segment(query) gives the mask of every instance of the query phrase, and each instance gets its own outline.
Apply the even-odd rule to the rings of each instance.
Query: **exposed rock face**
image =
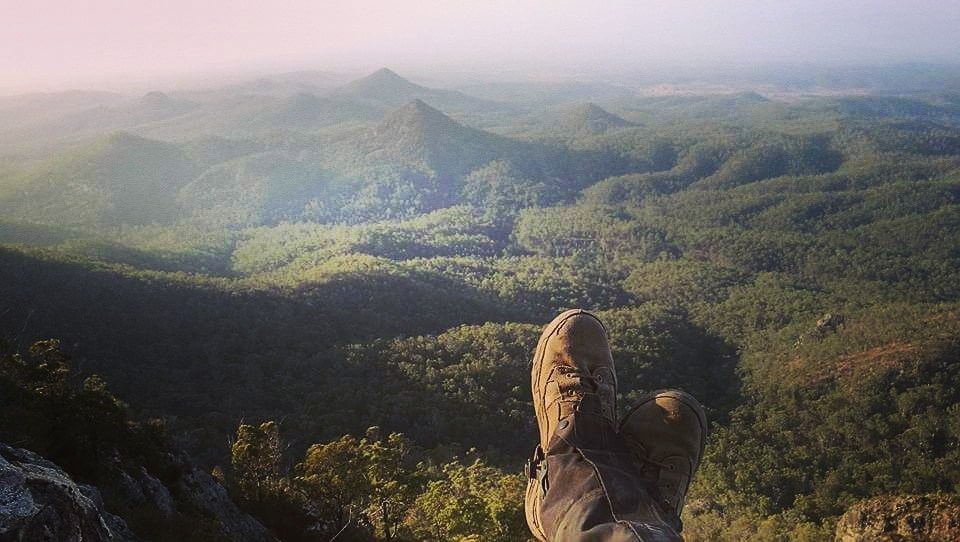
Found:
[[[78,542],[137,540],[121,519],[105,511],[98,490],[91,486],[78,485],[58,466],[26,450],[14,448],[0,443],[0,540]]]
[[[32,452],[0,444],[0,541],[59,542],[90,542],[139,540],[124,520],[106,511],[99,488],[75,483],[60,467]],[[194,465],[185,453],[167,453],[164,462],[168,471],[180,473],[165,483],[141,467],[126,471],[116,464],[112,475],[104,478],[101,486],[119,513],[152,510],[159,523],[150,527],[162,528],[163,522],[199,524],[202,520],[204,535],[220,540],[251,542],[271,542],[276,540],[265,527],[252,517],[239,509],[222,486],[211,476]],[[155,533],[138,531],[140,535],[149,538]]]
[[[230,498],[225,488],[218,483],[211,475],[190,463],[187,471],[180,479],[173,493],[179,493],[186,505],[201,510],[218,521],[225,536],[230,540],[256,542],[271,542],[276,540],[263,525],[251,516],[241,511]],[[180,459],[187,459],[184,454]]]
[[[835,541],[840,542],[892,541],[937,541],[960,540],[960,495],[926,495],[920,496],[882,497],[861,502],[850,508],[840,520],[837,526]]]
[[[112,502],[122,503],[127,511],[150,510],[159,517],[174,523],[190,522],[203,534],[200,539],[211,537],[216,539],[243,542],[272,542],[276,539],[261,523],[238,508],[226,491],[211,475],[196,466],[185,452],[164,452],[161,471],[168,473],[162,481],[143,466],[125,471],[118,465],[112,480],[102,486],[104,493],[112,496]],[[136,531],[143,537],[150,538],[152,533]]]

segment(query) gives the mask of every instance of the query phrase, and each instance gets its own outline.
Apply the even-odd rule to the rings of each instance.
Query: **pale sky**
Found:
[[[598,65],[664,66],[672,63],[707,64],[714,62],[813,62],[960,61],[960,0],[339,0],[0,0],[0,88],[82,84],[103,76],[135,78],[180,73],[225,73],[242,70],[328,69],[394,67],[454,67],[465,70],[544,65],[579,67]]]

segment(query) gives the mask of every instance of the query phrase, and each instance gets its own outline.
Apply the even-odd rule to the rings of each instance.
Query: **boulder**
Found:
[[[112,473],[101,478],[100,487],[78,484],[57,465],[32,452],[0,443],[0,541],[61,542],[87,542],[139,540],[123,519],[105,510],[100,488],[111,498],[109,502],[138,529],[140,535],[149,538],[156,534],[152,529],[166,529],[164,522],[181,527],[185,522],[198,528],[197,536],[243,542],[275,542],[275,537],[253,517],[243,512],[231,499],[227,492],[212,476],[196,466],[184,452],[164,452],[163,472],[177,473],[164,482],[141,466],[123,469],[118,461],[104,463],[103,470]],[[145,525],[136,521],[135,516],[147,512],[160,523]]]
[[[8,446],[0,442],[0,540],[76,542],[90,542],[136,540],[122,519],[105,511],[99,492],[95,487],[77,484],[58,466],[29,451]]]
[[[841,518],[837,526],[835,537],[836,542],[935,541],[960,540],[960,495],[946,495],[892,496],[875,498],[858,503],[850,508]]]

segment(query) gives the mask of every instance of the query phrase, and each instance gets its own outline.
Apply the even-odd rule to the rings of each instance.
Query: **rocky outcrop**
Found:
[[[94,486],[78,485],[58,466],[29,451],[15,448],[0,443],[0,540],[34,541],[87,542],[136,540],[122,519],[105,511],[99,491]]]
[[[209,474],[188,461],[186,455],[182,454],[178,459],[185,465],[185,473],[181,476],[172,491],[180,497],[181,505],[198,510],[203,514],[214,519],[218,524],[221,532],[228,540],[256,542],[271,542],[276,540],[263,525],[251,516],[241,511],[230,498],[225,488],[221,485]]]
[[[193,525],[199,534],[197,540],[208,538],[247,542],[274,542],[276,538],[258,521],[238,508],[226,491],[212,476],[195,466],[187,455],[181,452],[163,454],[164,482],[142,466],[124,469],[117,463],[103,464],[102,469],[111,473],[99,479],[98,487],[78,484],[60,467],[32,452],[0,444],[0,541],[40,541],[90,542],[139,540],[134,531],[149,539],[155,534],[150,529],[163,529],[165,525]],[[101,489],[108,498],[115,515],[105,510]],[[136,522],[145,514],[152,518],[148,523]],[[129,524],[121,517],[134,518]]]
[[[133,530],[145,538],[151,538],[152,532],[159,525],[192,525],[192,539],[205,539],[210,538],[243,542],[271,542],[276,539],[261,523],[241,510],[232,500],[224,487],[209,474],[196,466],[185,452],[168,450],[158,453],[153,459],[149,468],[145,466],[125,466],[119,463],[101,466],[111,475],[104,475],[100,486],[109,503],[115,503],[118,515],[142,518],[146,512],[154,519],[144,525],[133,519],[130,524]]]
[[[860,502],[849,509],[842,517],[837,526],[835,540],[839,542],[894,541],[937,541],[960,540],[960,495],[924,495],[922,496],[898,496],[882,497]]]

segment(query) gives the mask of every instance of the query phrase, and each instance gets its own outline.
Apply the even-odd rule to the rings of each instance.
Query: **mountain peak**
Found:
[[[486,111],[503,110],[503,106],[466,95],[457,91],[431,88],[419,85],[406,79],[390,69],[384,67],[362,78],[354,80],[348,84],[333,91],[330,96],[345,98],[352,101],[373,104],[388,109],[402,106],[416,99],[424,99],[447,110],[460,111]]]
[[[598,105],[592,102],[588,102],[581,105],[579,109],[589,114],[594,115],[610,115],[610,113]]]
[[[440,125],[461,127],[458,123],[440,111],[431,106],[419,98],[417,98],[404,105],[388,114],[383,123],[384,126],[395,126],[399,124],[408,125],[416,124],[424,126],[436,126]]]
[[[567,110],[560,116],[559,121],[561,125],[570,130],[600,133],[612,128],[631,126],[631,123],[593,103],[589,102]]]
[[[623,125],[628,124],[624,119],[610,112],[596,104],[591,102],[588,102],[576,108],[574,111],[585,118],[590,119],[603,119],[614,123]]]
[[[419,98],[413,99],[388,113],[380,125],[369,133],[363,144],[363,154],[365,161],[373,157],[386,163],[402,164],[423,172],[430,176],[436,175],[448,179],[459,177],[501,156],[515,145],[510,142],[480,130],[464,126]]]
[[[382,68],[367,76],[352,82],[349,86],[359,89],[403,90],[408,91],[414,89],[421,89],[421,87],[404,78],[388,68]]]
[[[429,94],[430,90],[409,81],[387,68],[382,68],[363,78],[355,80],[339,90],[336,94],[348,96],[355,99],[366,100],[394,105],[399,105],[408,101],[414,97]]]
[[[411,116],[424,117],[436,119],[442,119],[447,122],[458,124],[457,122],[449,117],[443,112],[424,101],[419,98],[415,98],[387,115],[388,117],[405,116]]]
[[[407,82],[407,80],[399,75],[397,73],[386,67],[384,67],[377,70],[366,77],[366,79],[374,79],[385,80],[402,81]]]
[[[151,91],[141,97],[140,101],[141,105],[149,107],[166,107],[174,104],[174,100],[168,95],[160,91]]]

